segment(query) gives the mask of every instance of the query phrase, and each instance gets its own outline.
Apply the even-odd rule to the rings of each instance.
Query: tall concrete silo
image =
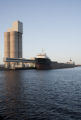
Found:
[[[8,32],[4,32],[4,56],[5,58],[9,58],[10,56],[10,33]]]
[[[10,34],[10,58],[18,58],[18,32],[14,31],[11,31]]]
[[[22,22],[19,21],[16,21],[13,23],[12,28],[10,28],[8,29],[8,32],[10,32],[10,58],[22,58],[22,34],[23,34],[23,25]],[[14,48],[15,48],[15,49]],[[14,50],[13,49],[14,49]]]
[[[18,58],[22,58],[22,38],[23,30],[23,26],[22,22],[18,21],[15,21],[13,24],[13,30],[18,32]]]

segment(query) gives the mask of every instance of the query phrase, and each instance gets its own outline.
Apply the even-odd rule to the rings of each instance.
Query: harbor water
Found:
[[[10,71],[0,71],[0,118],[2,118],[4,120],[81,120],[81,67],[77,67],[75,68],[62,69],[52,70],[30,70]]]

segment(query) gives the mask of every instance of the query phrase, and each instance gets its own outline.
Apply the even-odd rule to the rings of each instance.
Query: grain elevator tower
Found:
[[[15,21],[14,23],[13,21],[12,27],[8,29],[8,31],[4,33],[4,58],[22,58],[22,41],[23,27],[23,23],[19,21]],[[4,64],[8,64],[10,63],[6,63]]]

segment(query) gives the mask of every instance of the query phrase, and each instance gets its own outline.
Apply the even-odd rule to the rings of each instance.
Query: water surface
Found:
[[[81,68],[79,67],[75,68],[68,69],[50,70],[41,70],[39,71],[35,70],[31,70],[13,71],[0,71],[0,116],[5,120],[81,120]]]

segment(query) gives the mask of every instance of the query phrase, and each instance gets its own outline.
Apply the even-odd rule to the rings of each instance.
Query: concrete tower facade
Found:
[[[18,58],[18,32],[14,31],[11,31],[10,34],[10,58]]]
[[[10,33],[9,32],[5,32],[4,35],[4,55],[6,58],[10,58]]]
[[[19,36],[18,41],[18,57],[21,58],[22,58],[22,33],[18,33],[18,38]]]
[[[14,21],[16,22],[13,22],[12,27],[8,29],[8,32],[5,32],[4,35],[4,58],[22,58],[22,38],[23,30],[23,26],[22,22],[18,21]]]

